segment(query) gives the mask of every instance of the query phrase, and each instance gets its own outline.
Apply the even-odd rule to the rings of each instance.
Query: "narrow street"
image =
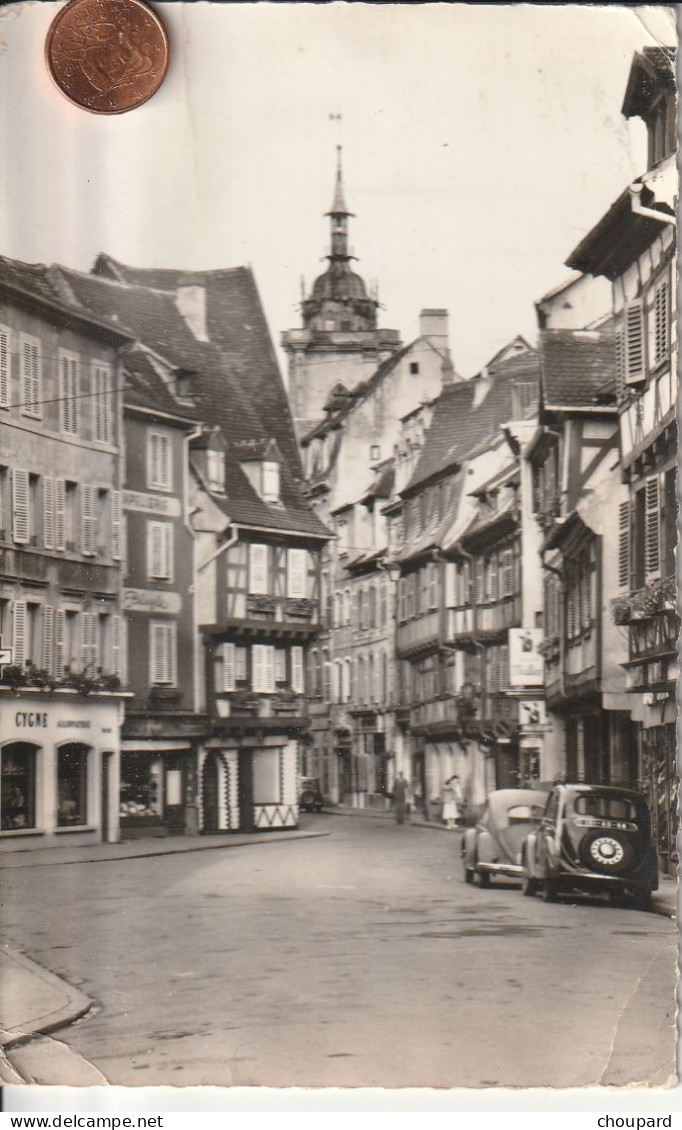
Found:
[[[323,815],[306,817],[303,826],[331,833],[319,839],[133,860],[5,869],[3,883],[5,941],[80,988],[98,1003],[92,1013],[54,1036],[92,1063],[110,1084],[136,1085],[555,1086],[665,1084],[673,1074],[676,935],[671,920],[582,898],[551,905],[522,897],[517,885],[494,881],[489,890],[464,886],[459,859],[459,836],[377,819]]]

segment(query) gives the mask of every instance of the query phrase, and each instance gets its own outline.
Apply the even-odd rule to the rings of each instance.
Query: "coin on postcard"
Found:
[[[46,39],[46,58],[49,71],[62,93],[74,103],[94,113],[117,114],[136,108],[146,101],[158,90],[167,72],[170,52],[168,36],[163,24],[153,10],[141,0],[72,0],[55,17]]]

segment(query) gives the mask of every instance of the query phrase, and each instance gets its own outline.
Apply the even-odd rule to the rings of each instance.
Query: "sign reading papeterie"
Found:
[[[131,588],[125,588],[123,592],[122,601],[124,611],[146,612],[176,615],[181,611],[181,595],[175,592],[169,592]]]

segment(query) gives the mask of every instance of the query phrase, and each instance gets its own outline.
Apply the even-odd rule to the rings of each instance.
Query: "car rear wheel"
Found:
[[[536,895],[538,887],[538,883],[536,879],[532,878],[528,873],[524,873],[522,880],[522,892],[525,897],[532,897]]]
[[[301,794],[300,801],[300,806],[307,810],[315,806],[315,795],[310,791],[305,791]]]
[[[634,854],[632,844],[628,838],[617,831],[609,829],[595,831],[586,836],[580,844],[579,853],[581,860],[585,866],[602,874],[620,875],[630,867]]]
[[[556,887],[553,881],[549,879],[542,880],[542,900],[547,903],[555,902],[557,897]]]

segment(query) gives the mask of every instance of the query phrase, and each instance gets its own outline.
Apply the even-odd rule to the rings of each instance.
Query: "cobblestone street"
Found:
[[[121,861],[5,868],[3,918],[7,942],[82,990],[97,1003],[89,1015],[54,1036],[93,1065],[109,1083],[130,1085],[501,1086],[664,1085],[674,1073],[675,930],[671,920],[582,898],[565,898],[553,906],[522,897],[516,885],[498,880],[486,891],[462,883],[458,833],[442,834],[381,819],[322,816],[305,817],[303,828],[330,833],[317,839]],[[30,1060],[33,1080],[59,1083],[63,1056],[50,1057],[50,1039],[11,1054],[18,1071]]]

